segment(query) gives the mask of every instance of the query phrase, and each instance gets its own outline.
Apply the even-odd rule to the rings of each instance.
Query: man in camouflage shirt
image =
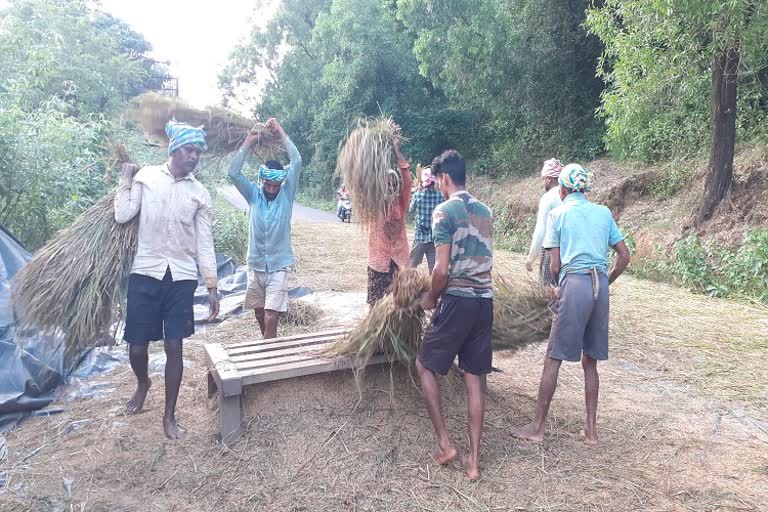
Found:
[[[425,401],[435,432],[438,447],[432,458],[436,464],[446,464],[457,457],[457,449],[448,436],[441,407],[439,387],[435,374],[446,375],[457,355],[467,389],[468,397],[470,450],[465,462],[467,474],[472,481],[479,478],[479,446],[482,432],[485,403],[483,388],[484,377],[491,371],[492,356],[491,339],[493,316],[493,286],[491,274],[493,260],[492,237],[493,218],[491,210],[465,190],[466,166],[464,159],[457,151],[449,150],[436,158],[432,167],[438,186],[446,201],[437,206],[433,214],[433,233],[436,250],[436,262],[432,276],[431,290],[422,297],[421,304],[424,309],[434,309],[439,298],[440,303],[425,334],[417,362],[417,368]]]

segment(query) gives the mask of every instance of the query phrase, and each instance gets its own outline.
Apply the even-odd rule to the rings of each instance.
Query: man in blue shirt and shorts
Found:
[[[512,432],[516,437],[535,442],[543,441],[546,416],[556,388],[561,361],[582,361],[585,378],[586,422],[582,437],[587,445],[597,445],[596,416],[599,386],[597,361],[608,359],[609,286],[621,275],[630,262],[630,253],[609,209],[588,201],[584,195],[590,188],[591,174],[579,164],[570,164],[560,172],[559,189],[563,204],[551,211],[544,247],[551,249],[551,273],[559,284],[557,301],[533,422]],[[612,269],[608,270],[608,250],[612,247],[618,254]]]

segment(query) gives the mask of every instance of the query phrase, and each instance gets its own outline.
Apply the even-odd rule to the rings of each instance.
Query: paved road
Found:
[[[341,222],[335,214],[325,211],[301,205],[296,201],[293,206],[293,219],[315,222],[334,223],[339,223]]]
[[[304,206],[298,203],[294,203],[293,212],[293,219],[315,222],[335,223],[339,223],[340,221],[335,214],[317,209]],[[219,194],[231,204],[235,207],[243,211],[248,211],[248,205],[235,187],[231,185],[227,185],[218,189]]]

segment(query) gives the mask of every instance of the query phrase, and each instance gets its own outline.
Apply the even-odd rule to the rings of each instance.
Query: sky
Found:
[[[257,0],[228,0],[206,1],[172,0],[99,0],[103,10],[128,23],[135,30],[143,35],[153,46],[152,58],[162,61],[170,61],[170,73],[179,79],[179,95],[186,101],[199,108],[220,103],[221,93],[217,86],[218,75],[226,64],[231,50],[248,35],[253,23],[263,24],[269,19],[274,9],[271,5],[257,9],[258,4],[271,4]]]

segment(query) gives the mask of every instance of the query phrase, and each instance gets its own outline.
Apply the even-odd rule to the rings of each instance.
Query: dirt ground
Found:
[[[579,365],[564,365],[543,444],[533,445],[511,438],[510,429],[527,421],[532,411],[543,360],[542,343],[513,354],[496,353],[494,364],[504,372],[491,374],[482,452],[483,479],[470,484],[458,463],[445,468],[432,465],[433,433],[419,394],[403,368],[394,369],[394,393],[390,394],[390,373],[385,367],[369,371],[361,404],[351,373],[341,372],[250,387],[246,397],[245,435],[238,443],[226,447],[219,441],[216,402],[207,400],[202,342],[235,343],[259,338],[254,321],[248,316],[229,320],[187,341],[185,372],[178,409],[179,422],[189,431],[180,442],[165,440],[161,426],[163,399],[162,368],[155,370],[145,413],[127,418],[122,411],[134,384],[127,364],[95,381],[112,383],[116,391],[100,398],[61,400],[53,405],[65,409],[62,414],[30,419],[6,436],[7,453],[0,452],[0,511],[420,511],[768,511],[768,308],[695,296],[679,289],[623,276],[612,290],[611,360],[601,366],[600,446],[590,450],[578,440],[584,414],[582,377]],[[294,281],[318,291],[310,299],[325,309],[321,326],[352,324],[365,313],[365,242],[355,225],[295,223],[294,244],[298,259]],[[441,381],[448,426],[457,443],[466,448],[466,406],[462,381],[452,373]],[[521,257],[499,252],[497,269],[514,276],[524,272]]]

